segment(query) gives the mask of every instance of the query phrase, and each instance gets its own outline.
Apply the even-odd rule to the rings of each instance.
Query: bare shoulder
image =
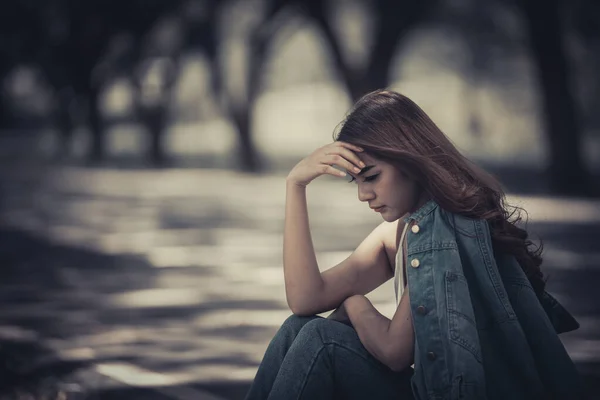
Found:
[[[376,226],[372,231],[345,260],[321,273],[323,284],[318,300],[314,300],[316,305],[311,309],[311,313],[318,313],[330,310],[340,305],[343,300],[353,295],[365,295],[394,276],[396,239],[398,222],[390,223],[384,222]]]
[[[395,268],[395,260],[399,242],[402,230],[405,224],[402,218],[392,222],[382,222],[377,228],[381,237],[385,250],[387,256],[392,270],[396,269]]]

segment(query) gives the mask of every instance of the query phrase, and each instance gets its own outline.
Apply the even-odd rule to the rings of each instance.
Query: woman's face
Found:
[[[417,182],[402,174],[400,170],[395,166],[387,162],[375,158],[363,152],[356,155],[367,165],[358,175],[353,172],[346,171],[353,179],[358,186],[358,197],[360,201],[368,203],[369,207],[380,213],[383,219],[388,222],[392,222],[418,209],[426,200],[419,189]]]

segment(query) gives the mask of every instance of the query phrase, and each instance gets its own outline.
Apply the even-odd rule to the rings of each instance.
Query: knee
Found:
[[[298,335],[306,340],[317,339],[324,341],[331,336],[336,336],[337,333],[341,333],[345,329],[349,329],[347,326],[336,321],[331,320],[323,318],[318,318],[310,321],[304,324]]]
[[[292,330],[293,331],[298,332],[307,324],[316,319],[323,319],[315,315],[311,316],[299,316],[295,314],[292,314],[286,318],[282,325],[282,329],[284,327]]]

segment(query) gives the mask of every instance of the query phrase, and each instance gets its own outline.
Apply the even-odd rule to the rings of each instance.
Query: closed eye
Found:
[[[375,180],[379,175],[380,174],[376,174],[368,177],[365,177],[364,180],[366,182],[371,182]],[[353,177],[351,177],[351,179],[347,182],[350,183],[354,182],[357,180]]]

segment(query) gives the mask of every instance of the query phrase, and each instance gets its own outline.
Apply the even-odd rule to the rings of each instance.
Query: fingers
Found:
[[[365,150],[358,146],[345,142],[337,141],[328,145],[324,146],[313,154],[314,159],[320,164],[318,174],[327,174],[339,177],[343,177],[347,175],[346,172],[338,170],[334,165],[341,168],[349,171],[353,173],[358,174],[365,166],[364,162],[357,156],[356,152],[361,152]]]
[[[334,149],[329,149],[325,152],[325,156],[322,161],[325,164],[332,165],[336,165],[349,171],[355,173],[359,173],[365,165],[355,153],[351,150],[344,146],[334,146]],[[357,146],[352,146],[355,148]]]
[[[338,147],[345,158],[352,162],[360,168],[363,168],[365,165],[355,152],[359,152],[359,153],[364,151],[364,149],[358,146],[349,143],[338,141]]]
[[[352,167],[353,169],[355,166],[359,168],[358,172],[363,168],[365,167],[365,163],[359,158],[357,154],[352,151],[345,148],[340,148],[340,155],[353,164]]]
[[[327,174],[339,177],[343,177],[346,176],[346,173],[335,168],[330,165],[325,164],[321,167],[323,167],[323,170],[321,171],[323,174]]]
[[[365,150],[360,147],[346,142],[341,141],[337,141],[333,143],[335,144],[334,145],[338,144],[336,145],[347,148],[354,151],[361,152]]]
[[[360,168],[342,156],[338,154],[330,154],[325,156],[322,162],[327,165],[331,166],[335,165],[348,171],[356,174],[360,172]]]

